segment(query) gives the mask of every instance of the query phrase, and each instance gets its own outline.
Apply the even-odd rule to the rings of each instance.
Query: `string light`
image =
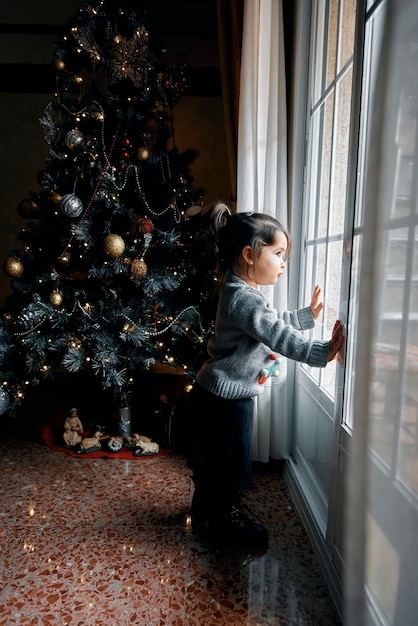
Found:
[[[185,177],[178,177],[175,157],[171,163],[168,153],[154,151],[154,144],[160,149],[159,139],[166,136],[161,132],[167,116],[168,124],[172,124],[172,120],[169,116],[171,109],[168,99],[163,105],[157,96],[155,104],[150,100],[150,108],[149,117],[144,116],[145,124],[144,136],[139,141],[148,151],[148,156],[138,163],[136,157],[140,158],[138,154],[133,156],[134,162],[130,163],[130,153],[120,168],[111,165],[110,159],[117,160],[113,153],[118,151],[119,130],[126,121],[120,122],[115,133],[105,119],[104,109],[97,101],[91,101],[84,107],[76,102],[86,102],[87,96],[94,89],[98,98],[112,96],[107,89],[112,87],[112,81],[108,82],[111,71],[110,66],[98,68],[94,63],[101,58],[99,46],[93,43],[94,32],[81,25],[72,27],[68,37],[65,34],[60,42],[71,41],[72,53],[82,54],[85,61],[77,72],[72,72],[67,62],[74,58],[61,53],[58,46],[57,56],[54,62],[56,70],[56,99],[59,106],[50,109],[57,114],[58,122],[52,114],[45,118],[45,129],[51,133],[49,143],[52,148],[52,159],[59,161],[59,173],[53,168],[43,174],[44,190],[49,192],[46,196],[48,203],[48,217],[54,216],[53,227],[57,222],[54,217],[60,218],[64,212],[60,203],[61,197],[59,193],[66,189],[69,193],[72,188],[75,196],[76,186],[85,206],[80,217],[73,215],[67,215],[72,218],[71,225],[61,240],[62,232],[50,246],[37,247],[35,243],[30,247],[26,246],[25,251],[32,258],[35,254],[46,258],[54,277],[27,275],[33,285],[33,303],[23,310],[23,319],[11,319],[12,325],[20,331],[13,335],[21,339],[21,344],[30,350],[30,359],[37,359],[36,369],[40,372],[48,372],[52,366],[44,362],[45,357],[43,352],[46,344],[48,351],[59,351],[63,348],[68,352],[68,348],[82,350],[84,341],[94,343],[96,330],[100,336],[99,326],[105,321],[103,336],[115,331],[115,335],[120,337],[121,319],[124,333],[136,333],[132,339],[141,338],[145,335],[159,339],[154,344],[162,351],[158,353],[162,359],[164,354],[167,361],[173,363],[176,359],[171,353],[175,354],[175,344],[182,332],[186,334],[194,333],[193,327],[197,328],[197,319],[202,333],[203,333],[201,318],[198,309],[194,306],[187,306],[174,317],[171,315],[167,318],[154,309],[154,318],[150,320],[146,309],[144,314],[145,322],[142,321],[142,314],[135,313],[132,317],[139,316],[134,321],[119,311],[123,307],[124,300],[113,310],[110,303],[108,316],[99,314],[106,309],[107,295],[114,293],[116,300],[126,284],[117,278],[114,285],[112,280],[117,272],[128,273],[135,253],[145,244],[145,249],[142,254],[142,259],[149,244],[143,231],[136,233],[129,229],[129,221],[126,228],[128,241],[129,258],[124,259],[124,265],[102,260],[100,255],[91,264],[90,268],[74,272],[72,260],[76,266],[81,258],[88,266],[92,258],[87,255],[87,251],[97,250],[93,243],[94,231],[83,237],[91,226],[89,220],[81,227],[86,218],[97,208],[104,218],[105,208],[107,213],[113,199],[115,203],[114,210],[122,222],[126,215],[129,219],[131,209],[136,213],[140,211],[135,207],[126,207],[123,204],[128,194],[119,199],[119,192],[124,190],[128,184],[132,184],[132,195],[140,198],[138,204],[152,216],[161,217],[168,214],[170,222],[180,223],[183,213],[176,204],[183,205],[187,181]],[[119,46],[124,56],[119,57],[118,62],[123,73],[131,78],[132,71],[138,78],[142,73],[146,81],[147,73],[153,70],[154,57],[149,56],[142,61],[137,57],[125,54],[123,48],[126,43],[133,46],[136,37],[145,43],[149,32],[142,27],[129,38],[122,38],[120,34],[114,36],[113,43]],[[69,303],[73,310],[68,311],[63,307],[56,306],[51,308],[50,301],[46,295],[37,288],[37,283],[47,289],[53,281],[55,291],[59,291],[60,280],[78,281],[81,285],[76,285],[72,294],[65,292],[65,308]],[[161,189],[161,183],[168,188],[163,189],[164,201],[155,208],[150,206],[152,195],[148,193],[147,165],[141,162],[149,159],[149,167],[155,169],[156,183]],[[74,131],[85,132],[83,145],[76,150],[66,141],[67,149],[63,148],[61,134],[70,127]],[[95,298],[102,290],[106,297],[95,306],[89,302],[85,302],[89,286],[80,283],[89,281],[91,277],[94,282]],[[157,88],[161,95],[167,84],[172,90],[175,83],[168,84],[168,76],[163,72],[157,76]],[[134,116],[137,111],[138,93],[131,97],[125,97],[125,103]],[[88,7],[87,11],[94,15],[106,16],[102,10],[105,0],[96,0],[96,8]],[[88,329],[81,339],[69,336],[68,330],[71,325],[76,325],[78,329]],[[173,281],[172,276],[177,277],[179,273],[184,274],[179,263],[173,263],[178,266],[178,271],[170,268],[168,279],[173,285],[180,281]],[[34,381],[27,380],[21,383],[22,388],[16,394],[21,399],[24,395],[24,389]],[[84,350],[77,364],[83,359],[88,364],[93,358],[96,364],[97,354],[85,357]],[[197,316],[191,325],[182,321],[186,314],[193,314]],[[154,86],[143,85],[142,90],[146,95],[154,90]],[[145,306],[149,305],[149,301],[155,296],[148,292],[144,296]],[[176,165],[174,185],[172,183],[171,164]],[[161,341],[161,336],[174,328],[174,330],[165,341]],[[146,367],[153,360],[147,353],[148,358],[142,359]],[[7,389],[11,397],[12,393],[5,380],[0,389]],[[107,37],[112,32],[113,24],[108,23]],[[91,272],[98,259],[101,259],[100,267]],[[103,358],[103,362],[113,364],[113,359]],[[162,229],[160,243],[164,243],[165,234]],[[51,200],[54,192],[58,195],[58,201]],[[89,55],[92,72],[86,67],[89,61]],[[94,125],[92,129],[87,129],[87,122]],[[105,106],[113,106],[110,98]],[[136,55],[138,47],[135,43],[135,49],[131,49]],[[129,130],[129,121],[126,125],[127,138]],[[98,69],[103,69],[104,73],[100,77]],[[106,84],[107,94],[101,91]],[[133,246],[131,234],[136,236]],[[75,315],[77,317],[70,323],[70,318]],[[67,100],[68,107],[60,99]],[[89,189],[85,195],[81,189]],[[62,250],[61,254],[55,258],[55,254]],[[54,248],[60,240],[59,249]],[[98,206],[92,204],[96,198]],[[17,388],[13,383],[13,394]],[[152,342],[148,342],[152,352]],[[77,245],[72,243],[76,237]],[[149,133],[145,142],[145,133]],[[90,325],[86,318],[94,323]],[[42,336],[42,343],[37,336]],[[65,330],[62,335],[62,324]],[[107,224],[104,219],[100,223]],[[134,381],[130,377],[129,384]],[[120,10],[120,16],[125,14]],[[176,243],[178,247],[184,244]],[[64,275],[67,270],[70,275]],[[159,251],[155,245],[155,252]],[[129,339],[126,335],[122,339]],[[127,385],[125,381],[120,385]],[[177,296],[174,290],[173,297]],[[3,318],[7,320],[6,313]],[[99,80],[103,80],[102,86]],[[112,140],[108,139],[112,134]],[[131,310],[135,310],[133,304]],[[145,192],[142,187],[143,181]],[[38,237],[35,242],[42,238]],[[60,270],[55,267],[56,263]]]

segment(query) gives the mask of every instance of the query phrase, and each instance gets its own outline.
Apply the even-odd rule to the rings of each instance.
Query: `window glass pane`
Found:
[[[316,258],[314,259],[315,265],[313,276],[312,286],[318,284],[325,290],[327,254],[327,247],[325,243],[314,246],[316,253]],[[316,339],[322,339],[323,333],[322,323],[317,323],[313,331],[312,336]],[[311,286],[309,286],[310,291],[307,294],[308,301],[310,301],[312,290]],[[318,322],[322,322],[321,318]]]
[[[404,314],[404,325],[408,317],[408,334],[406,340],[405,359],[404,357],[403,387],[401,397],[401,420],[399,440],[399,448],[397,458],[397,478],[418,497],[418,383],[418,334],[417,330],[418,318],[418,225],[414,230],[414,236],[410,239],[409,247],[412,243],[410,288],[408,292],[408,313]]]
[[[312,102],[313,108],[315,107],[322,96],[324,89],[325,76],[324,71],[327,35],[325,27],[325,23],[327,10],[327,3],[321,0],[317,5],[316,22],[314,29],[315,35],[315,40],[313,54],[313,58],[315,58],[315,62],[312,67],[312,87]]]
[[[311,285],[319,284],[323,286],[325,283],[325,275],[326,249],[325,245],[319,246],[314,246],[312,245],[307,248],[306,264],[307,270],[305,298],[304,299],[305,303],[309,303],[312,295]],[[319,383],[320,377],[320,368],[311,368],[308,366],[303,366],[306,371],[309,371],[312,378]],[[314,339],[321,339],[321,328],[320,324],[317,324],[309,333]]]
[[[322,340],[330,338],[334,324],[339,317],[340,295],[340,272],[335,272],[334,267],[341,268],[342,248],[342,241],[312,245],[308,247],[307,266],[310,270],[310,274],[306,283],[310,285],[320,284],[324,288],[325,305],[322,317],[310,332],[310,336],[314,339]],[[336,361],[321,369],[315,368],[310,371],[312,377],[320,382],[321,387],[332,396],[334,392],[336,368]],[[306,302],[310,301],[311,293],[307,289],[306,294]]]
[[[354,43],[354,0],[330,0],[323,2],[318,0],[315,4],[314,22],[315,40],[313,49],[312,70],[314,75],[311,117],[309,121],[309,147],[307,161],[307,179],[305,201],[305,215],[307,250],[305,270],[306,281],[305,298],[310,298],[314,285],[318,282],[324,289],[326,307],[323,314],[323,319],[310,334],[315,338],[328,339],[332,332],[333,325],[339,317],[342,268],[342,245],[345,221],[348,155],[351,108],[352,68],[350,64]],[[310,375],[318,377],[321,389],[332,397],[334,393],[336,369],[336,362]],[[336,68],[338,46],[340,46],[340,59],[344,58],[344,71],[337,75]],[[341,32],[345,27],[344,37]]]
[[[330,234],[342,233],[344,229],[345,201],[346,195],[347,174],[349,139],[350,123],[351,101],[352,77],[352,71],[351,68],[337,84],[337,96],[335,132],[334,137],[335,147],[332,162],[332,192],[331,215],[329,230]]]
[[[322,237],[326,236],[328,231],[329,215],[330,175],[333,131],[334,98],[334,94],[332,91],[321,109],[321,114],[323,118],[322,149],[322,159],[318,159],[318,165],[321,169],[320,174],[321,179],[320,184],[319,213],[319,229],[318,236]]]
[[[340,304],[341,273],[342,255],[342,240],[329,243],[327,247],[328,258],[327,259],[327,273],[326,284],[324,285],[325,293],[324,321],[325,329],[325,337],[328,338],[332,332],[335,321],[339,318]]]
[[[413,290],[412,295],[414,304],[412,306],[412,311],[416,312],[418,309],[417,303],[418,295],[416,292],[418,291],[418,283],[417,285],[418,279],[418,230],[415,231],[415,236],[413,250],[412,270],[413,278],[412,276],[413,284]],[[417,206],[418,208],[418,201]]]
[[[380,310],[382,311],[379,332],[375,346],[375,366],[373,374],[371,435],[372,449],[391,471],[396,458],[396,478],[418,496],[418,476],[417,472],[418,444],[418,339],[416,331],[416,323],[418,319],[418,259],[417,247],[408,236],[410,229],[406,228],[389,230],[387,234],[387,259],[382,271],[382,293]],[[405,343],[403,335],[406,326],[409,333]],[[412,253],[412,276],[409,271]]]
[[[399,388],[400,383],[399,362],[402,333],[402,311],[404,296],[408,233],[407,229],[395,229],[388,232],[386,246],[387,253],[382,271],[381,314],[380,326],[375,348],[376,375],[374,381],[373,397],[376,405],[380,403],[380,410],[375,417],[372,441],[374,450],[390,469],[392,465],[392,459],[395,443],[398,437],[398,429],[399,395],[393,391]]]
[[[341,5],[341,16],[340,39],[339,61],[338,66],[338,71],[340,71],[353,55],[356,12],[356,0],[342,0]]]
[[[400,431],[397,470],[397,478],[418,497],[418,474],[417,470],[418,464],[418,388],[417,384],[418,370],[418,347],[410,337],[406,351],[404,383],[401,398],[402,398],[401,413],[401,427]],[[416,313],[418,309],[414,309]]]
[[[346,344],[345,385],[345,408],[343,412],[343,420],[345,425],[351,429],[353,425],[353,415],[352,411],[353,399],[352,395],[354,391],[356,378],[356,373],[355,366],[357,350],[357,334],[356,329],[358,317],[358,313],[359,301],[358,297],[359,283],[359,274],[361,254],[361,250],[363,238],[362,234],[357,234],[353,240],[352,252],[350,292],[348,308],[347,329],[346,335],[348,339]],[[347,304],[345,304],[344,309],[347,309]]]
[[[357,166],[356,196],[355,205],[355,227],[358,228],[364,224],[365,198],[365,181],[367,153],[368,112],[366,104],[369,97],[370,86],[369,73],[369,67],[366,58],[363,74],[361,101],[361,112],[359,132],[358,157]],[[366,43],[368,38],[366,37]]]
[[[347,332],[345,380],[343,419],[345,425],[351,430],[353,423],[353,416],[354,392],[356,381],[356,374],[355,365],[357,350],[357,332],[359,297],[359,270],[362,256],[364,215],[367,210],[365,203],[365,189],[367,154],[369,148],[368,144],[369,126],[372,111],[373,87],[376,76],[377,64],[379,58],[383,30],[380,10],[376,10],[368,22],[365,34],[363,72],[361,88],[361,111],[359,123],[359,137],[355,207],[355,214],[354,218],[355,232],[351,257],[350,290]],[[389,464],[392,445],[393,420],[387,415],[384,419],[385,405],[385,398],[387,391],[387,375],[382,374],[382,356],[381,349],[375,356],[372,369],[373,389],[372,412],[375,418],[372,425],[378,430],[379,454]],[[387,297],[394,297],[395,285],[393,281],[388,281],[387,286]],[[398,293],[397,298],[401,297],[397,286]],[[390,415],[390,406],[386,412]],[[389,252],[385,258],[390,259]],[[389,266],[383,271],[389,271]],[[384,340],[379,337],[379,342]]]
[[[407,154],[403,154],[399,149],[397,153],[396,172],[396,177],[394,201],[392,208],[392,215],[405,216],[409,215],[411,208],[412,177],[413,173],[413,160]]]
[[[337,319],[339,319],[340,301],[341,274],[342,252],[342,241],[337,241],[328,244],[327,249],[327,266],[326,283],[324,287],[325,306],[323,316],[323,339],[328,339],[331,337],[334,324]],[[326,389],[329,394],[333,395],[335,386],[336,360],[327,365],[321,372],[322,380],[322,386]],[[334,270],[338,267],[338,271]]]
[[[396,162],[394,168],[396,172],[395,177],[394,190],[395,188],[392,210],[392,216],[402,217],[410,214],[412,206],[417,207],[412,198],[413,184],[413,176],[415,145],[416,127],[416,97],[411,91],[411,87],[409,84],[407,89],[405,87],[399,97],[400,99],[396,124],[397,129],[396,146],[394,150]]]
[[[387,323],[382,320],[380,331],[381,340],[387,343],[392,343],[399,342],[398,331],[392,339],[393,327],[398,328],[402,313],[404,297],[406,267],[408,248],[408,228],[401,228],[390,230],[387,236],[385,262],[382,269],[383,273],[382,286],[382,303],[381,307]],[[394,324],[389,324],[392,319]]]
[[[402,358],[402,324],[405,293],[405,282],[408,258],[408,228],[393,228],[383,233],[387,240],[382,242],[383,248],[386,252],[381,270],[380,322],[374,350],[375,373],[373,378],[372,399],[372,449],[390,469],[393,464],[393,456],[396,450],[396,442],[405,441],[405,436],[403,432],[399,432],[399,422],[401,410],[399,402],[401,395],[393,390],[400,390],[402,383],[402,373],[399,368]]]
[[[309,175],[309,192],[306,199],[308,208],[307,215],[307,236],[308,240],[313,240],[317,235],[318,221],[316,217],[317,195],[320,194],[321,182],[320,180],[321,172],[319,165],[322,159],[320,158],[313,162],[308,163],[310,168]],[[321,154],[323,113],[321,106],[312,117],[310,140],[310,154]]]
[[[327,71],[326,88],[335,80],[336,66],[336,59],[338,35],[338,7],[339,3],[338,0],[330,0],[329,15],[328,35],[327,48],[328,52],[327,61]]]
[[[381,352],[376,353],[374,379],[373,387],[371,391],[371,399],[369,413],[370,438],[373,442],[373,451],[386,466],[389,469],[391,465],[393,446],[395,438],[396,416],[396,403],[393,388],[398,384],[397,369],[397,356],[388,352],[386,353]]]

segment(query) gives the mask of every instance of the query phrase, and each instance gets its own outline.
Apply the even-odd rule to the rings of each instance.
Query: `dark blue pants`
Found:
[[[252,477],[253,435],[254,404],[253,399],[244,399],[234,400],[219,398],[196,384],[191,392],[190,403],[189,422],[193,430],[192,448],[189,460],[189,466],[193,471],[193,477],[196,487],[204,487],[216,492],[228,490],[235,491],[251,488]]]

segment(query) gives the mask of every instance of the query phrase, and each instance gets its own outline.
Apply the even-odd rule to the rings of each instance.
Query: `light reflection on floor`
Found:
[[[276,466],[255,466],[254,488],[246,497],[247,503],[270,530],[270,549],[265,554],[249,554],[223,546],[200,544],[193,536],[187,516],[191,495],[191,480],[184,456],[174,453],[164,457],[126,460],[73,458],[50,450],[42,444],[14,439],[0,442],[0,478],[1,498],[0,521],[1,557],[0,626],[53,625],[105,625],[240,626],[336,626],[340,623],[312,550],[289,496],[287,488]]]

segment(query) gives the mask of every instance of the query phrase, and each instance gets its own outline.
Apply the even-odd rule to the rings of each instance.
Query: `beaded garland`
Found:
[[[98,102],[94,101],[98,108],[96,119],[101,122],[101,140],[104,162],[95,187],[91,197],[84,211],[81,201],[74,193],[68,195],[60,199],[60,206],[63,213],[70,217],[74,218],[81,217],[77,225],[79,227],[85,219],[90,210],[95,197],[99,194],[102,183],[109,175],[108,171],[111,166],[110,159],[119,135],[120,123],[113,139],[112,144],[108,152],[106,149],[105,137],[104,110]],[[181,215],[175,199],[170,202],[169,206],[158,211],[154,211],[150,206],[141,185],[140,176],[140,167],[131,163],[126,167],[121,185],[116,184],[116,179],[114,175],[110,175],[113,180],[113,184],[118,191],[124,190],[127,184],[129,172],[133,170],[136,184],[145,208],[152,215],[159,218],[172,209],[175,220],[178,224],[181,220]],[[171,180],[171,172],[169,156],[165,154],[165,164],[161,158],[160,164],[163,183],[166,184],[168,180]],[[76,232],[77,228],[73,228],[70,238],[65,247],[61,256],[65,255],[71,244]],[[144,229],[143,232],[152,232],[153,228],[152,221],[149,220],[144,223],[152,225],[150,229]],[[67,112],[77,117],[78,113],[73,113],[62,105]],[[58,273],[52,262],[51,264],[52,269]],[[60,274],[61,278],[67,278],[67,277]],[[75,191],[77,180],[74,187]]]

